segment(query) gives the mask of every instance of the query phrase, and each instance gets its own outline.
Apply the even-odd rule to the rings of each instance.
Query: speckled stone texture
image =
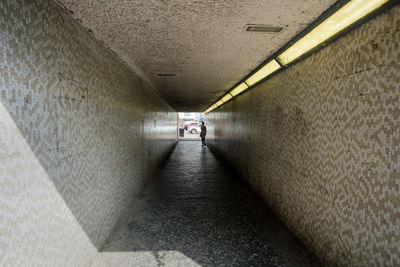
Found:
[[[298,237],[322,259],[329,265],[358,266],[400,266],[400,70],[400,6],[397,5],[309,57],[297,63],[207,116],[209,145],[225,157],[265,199],[271,207]]]
[[[0,0],[0,104],[1,109],[0,137],[0,265],[23,266],[68,266],[79,265],[88,266],[97,248],[101,247],[113,228],[121,213],[134,197],[160,160],[176,143],[176,112],[168,105],[128,67],[81,26],[54,1]]]
[[[245,182],[238,177],[227,165],[220,161],[206,148],[201,147],[201,141],[180,141],[171,155],[155,177],[150,180],[138,197],[125,212],[114,233],[108,240],[94,265],[99,266],[114,266],[117,261],[120,266],[315,266],[320,265],[317,260],[277,218],[256,195]]]
[[[167,102],[178,110],[197,111],[202,112],[234,84],[293,37],[337,0],[177,0],[134,0],[116,1],[92,0],[88,1],[76,0],[58,0],[71,12],[72,16],[78,20],[87,28],[92,30],[95,36],[113,50],[133,68],[140,69],[143,74],[155,87]],[[245,25],[250,24],[270,24],[282,26],[284,30],[278,34],[253,33],[244,31]],[[159,77],[156,73],[175,73],[175,77]]]

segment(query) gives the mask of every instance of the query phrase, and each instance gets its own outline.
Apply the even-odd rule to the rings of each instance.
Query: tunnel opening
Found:
[[[178,140],[181,141],[189,140],[192,141],[201,141],[201,140],[200,134],[202,130],[201,126],[203,122],[205,126],[206,124],[206,117],[204,113],[198,112],[178,112],[178,119],[177,123],[178,127]]]

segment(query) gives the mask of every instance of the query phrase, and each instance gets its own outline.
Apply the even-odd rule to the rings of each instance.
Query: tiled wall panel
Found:
[[[326,263],[347,266],[400,266],[400,7],[396,6],[307,58],[292,66],[234,100],[207,115],[209,145],[216,151],[222,154],[252,185],[290,228]]]
[[[0,227],[2,235],[0,257],[5,265],[13,252],[15,257],[31,257],[32,264],[60,266],[60,259],[72,257],[67,263],[82,262],[75,257],[89,255],[91,250],[80,238],[72,239],[57,248],[57,252],[44,262],[39,255],[22,253],[33,249],[45,254],[50,250],[53,244],[37,237],[51,234],[66,226],[60,217],[69,210],[79,224],[73,227],[83,230],[81,234],[88,237],[95,248],[100,249],[124,209],[131,201],[155,166],[176,142],[176,113],[146,84],[140,79],[108,49],[99,42],[54,1],[0,0],[0,104],[11,119],[1,125],[0,132],[1,139],[0,170],[1,188],[21,197],[11,206],[4,206],[4,201],[8,202],[7,195],[0,195]],[[58,192],[65,204],[58,210],[39,195],[25,198],[23,192],[30,194],[29,186],[35,186],[36,179],[47,179],[57,190],[47,193],[45,188],[37,188],[42,193],[57,197],[54,192]],[[20,148],[20,153],[24,153],[23,149],[30,149],[38,164],[24,164],[25,158],[4,152],[18,145],[13,140],[14,126],[22,133],[17,142],[26,142],[26,146]],[[35,222],[41,220],[42,228],[31,225],[32,231],[18,240],[20,228],[25,222],[17,220],[12,216],[22,211]],[[46,209],[46,216],[31,207],[30,201],[40,201],[39,209]],[[8,175],[19,165],[26,169],[13,176]],[[74,257],[68,251],[72,248],[78,248]],[[38,166],[43,167],[43,173],[36,175]],[[36,248],[24,245],[36,243]],[[45,231],[46,224],[54,225]],[[4,216],[4,209],[10,209],[8,213]]]
[[[0,266],[90,266],[91,261],[97,256],[97,251],[86,234],[82,229],[44,169],[26,141],[20,130],[15,123],[2,103],[0,103],[0,229]]]

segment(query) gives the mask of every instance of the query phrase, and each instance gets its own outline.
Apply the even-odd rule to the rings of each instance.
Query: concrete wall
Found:
[[[155,166],[176,142],[177,133],[176,124],[177,114],[148,86],[143,82],[109,50],[101,44],[53,1],[6,0],[0,2],[0,189],[0,265],[21,266],[25,265],[52,266],[89,265],[109,234],[124,209],[131,201]]]
[[[208,129],[208,143],[212,149],[222,154],[264,198],[268,204],[281,218],[324,262],[335,265],[360,266],[391,266],[400,265],[400,56],[400,7],[396,6],[302,61],[292,66],[234,100],[207,115]]]

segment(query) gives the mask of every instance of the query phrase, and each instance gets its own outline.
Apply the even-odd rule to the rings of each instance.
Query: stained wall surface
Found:
[[[208,130],[208,144],[230,162],[264,198],[268,204],[308,247],[312,249],[325,263],[348,266],[400,266],[400,130],[400,7],[396,6],[305,59],[292,66],[211,113],[207,114]]]
[[[176,142],[176,126],[177,114],[148,86],[143,82],[107,48],[93,38],[92,34],[82,27],[53,1],[6,0],[0,2],[0,106],[1,110],[0,129],[0,265],[23,265],[27,262],[33,265],[87,265],[110,233],[125,207],[129,204],[157,164]]]

